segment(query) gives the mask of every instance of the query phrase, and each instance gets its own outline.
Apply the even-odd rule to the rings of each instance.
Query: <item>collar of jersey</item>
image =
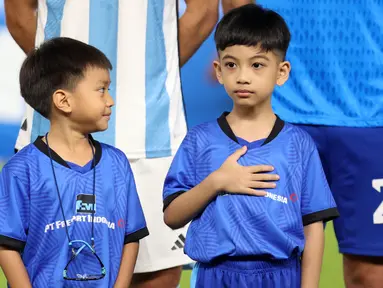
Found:
[[[230,139],[239,144],[238,140],[231,128],[226,118],[229,113],[230,112],[224,112],[217,120],[218,124],[223,132],[227,135]],[[276,120],[272,129],[270,133],[264,142],[261,146],[263,146],[269,143],[276,138],[283,128],[285,123],[276,114]]]
[[[97,165],[101,158],[102,151],[101,146],[99,142],[93,139],[94,138],[90,135],[89,134],[89,138],[95,148],[95,164]],[[44,136],[40,136],[35,140],[34,144],[37,149],[49,157],[48,148],[48,147],[44,141],[42,140]],[[51,149],[51,153],[52,157],[53,160],[61,165],[71,169],[70,167],[65,160],[60,157],[55,151]]]

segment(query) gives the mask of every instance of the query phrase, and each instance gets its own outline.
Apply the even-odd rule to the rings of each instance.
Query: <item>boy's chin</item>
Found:
[[[90,131],[89,132],[88,134],[100,132],[102,132],[108,129],[108,124],[99,124],[99,125]]]
[[[100,128],[99,126],[97,132],[102,132],[108,129],[108,123],[107,125],[102,125]]]

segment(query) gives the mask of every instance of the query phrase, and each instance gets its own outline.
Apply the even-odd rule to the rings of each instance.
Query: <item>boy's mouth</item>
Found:
[[[254,94],[254,92],[249,90],[243,89],[239,89],[241,90],[235,90],[234,93],[241,98],[246,98],[253,94]]]

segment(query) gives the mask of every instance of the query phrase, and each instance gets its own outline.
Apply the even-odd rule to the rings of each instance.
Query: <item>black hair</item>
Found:
[[[99,50],[94,47],[79,41],[70,38],[61,37],[54,38],[45,42],[38,48],[31,51],[23,63],[21,68],[19,77],[21,94],[25,101],[34,109],[46,118],[50,117],[53,93],[59,89],[67,90],[71,91],[75,88],[80,80],[83,79],[85,71],[90,68],[99,68],[108,70],[112,70],[112,65],[106,56]]]
[[[261,6],[254,4],[249,4],[234,9],[225,15],[218,24],[215,34],[215,41],[218,52],[224,50],[228,47],[236,45],[253,46],[260,45],[261,49],[268,51],[273,51],[279,53],[284,60],[290,41],[290,33],[287,25],[283,18],[277,13],[271,10],[262,8]]]

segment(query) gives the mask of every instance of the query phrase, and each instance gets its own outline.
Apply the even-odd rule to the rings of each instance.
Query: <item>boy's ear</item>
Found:
[[[220,62],[217,60],[216,59],[213,63],[214,68],[217,80],[218,80],[220,84],[223,84],[222,75],[222,71]]]
[[[278,76],[277,77],[277,83],[275,83],[279,86],[281,86],[288,80],[291,69],[291,65],[290,62],[286,61],[284,61],[279,64]]]
[[[55,108],[66,114],[68,114],[72,112],[71,101],[71,94],[67,91],[63,90],[59,89],[61,90],[56,90],[53,94],[52,101],[53,99],[53,104]]]

